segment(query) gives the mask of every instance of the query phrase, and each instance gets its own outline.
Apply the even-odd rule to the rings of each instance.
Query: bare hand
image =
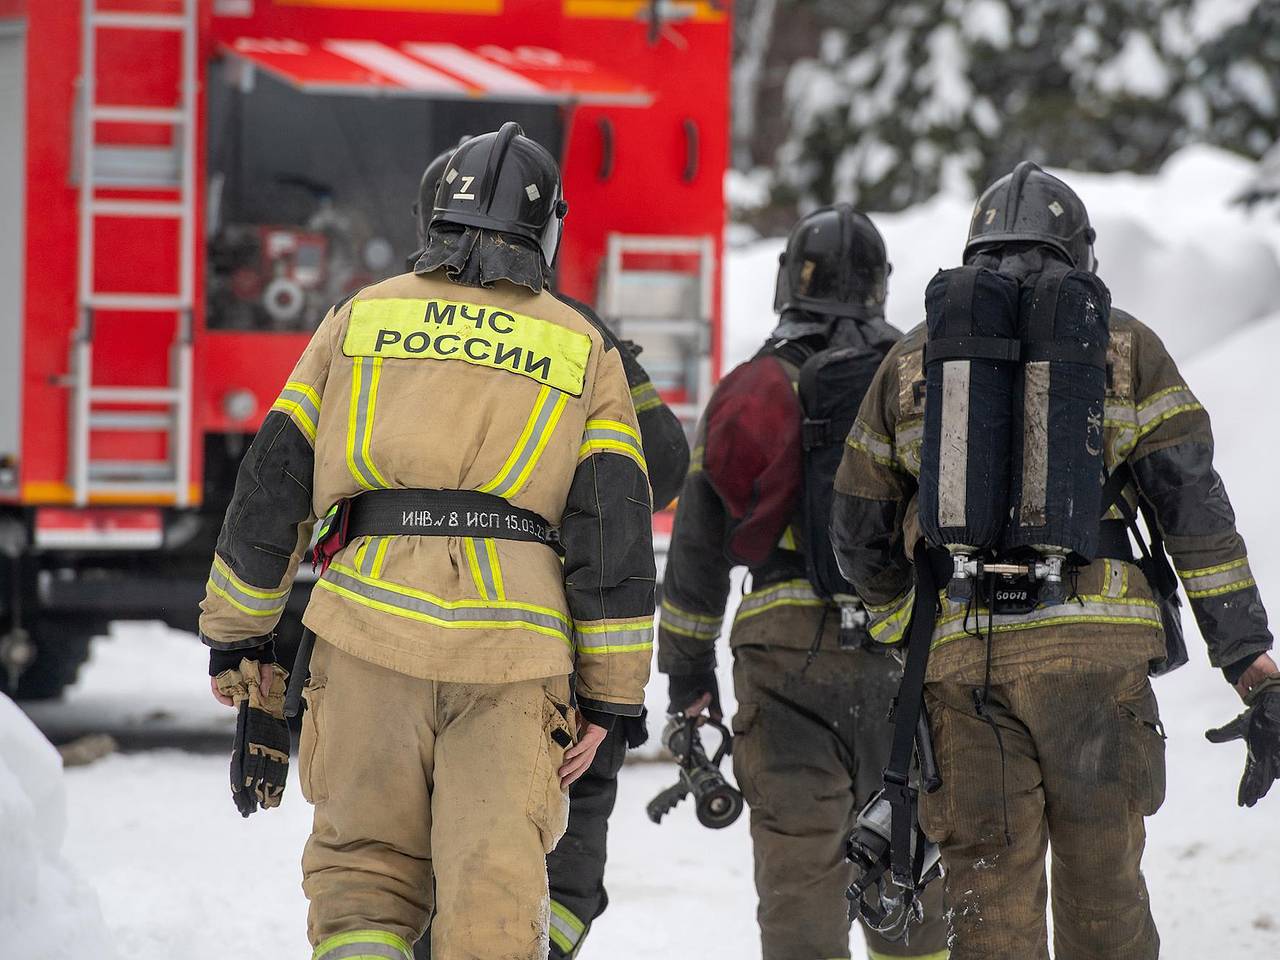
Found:
[[[594,760],[598,748],[608,734],[608,729],[592,723],[583,723],[579,713],[579,727],[583,731],[579,740],[565,751],[564,762],[558,771],[561,788],[566,789],[586,772]]]
[[[1243,699],[1249,690],[1270,676],[1274,675],[1280,671],[1276,664],[1269,654],[1263,653],[1256,658],[1241,677],[1236,686],[1237,692]]]
[[[712,707],[712,694],[708,691],[687,707],[684,713],[686,717],[699,717],[699,725],[705,722],[705,718],[701,716],[705,710],[709,718],[717,722],[722,721],[723,717],[721,710]]]
[[[271,664],[265,663],[259,663],[259,684],[261,689],[268,689],[272,680]],[[235,707],[233,699],[219,692],[215,677],[210,677],[210,689],[215,700],[221,704],[230,707]]]

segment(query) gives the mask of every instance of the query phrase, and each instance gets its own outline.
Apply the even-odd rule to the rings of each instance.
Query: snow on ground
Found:
[[[1102,274],[1122,305],[1161,333],[1214,418],[1219,467],[1230,490],[1264,595],[1280,606],[1280,511],[1274,510],[1274,479],[1280,472],[1274,399],[1265,399],[1280,343],[1280,284],[1280,226],[1273,213],[1245,214],[1223,204],[1248,174],[1249,166],[1224,153],[1199,148],[1182,151],[1155,177],[1068,175],[1094,212]],[[118,755],[66,774],[68,829],[62,857],[95,885],[119,955],[141,960],[222,958],[230,947],[247,960],[306,955],[304,902],[297,859],[309,827],[309,810],[291,779],[282,808],[241,821],[230,800],[225,756],[169,752]],[[1168,800],[1150,823],[1145,870],[1167,960],[1280,956],[1280,872],[1271,868],[1280,849],[1273,831],[1280,795],[1241,811],[1233,801],[1245,753],[1241,744],[1209,745],[1202,730],[1234,717],[1240,704],[1206,660],[1187,615],[1192,664],[1156,683],[1168,736]],[[624,958],[672,953],[715,960],[758,956],[746,818],[723,832],[701,829],[685,804],[656,827],[645,818],[644,803],[674,779],[671,766],[643,763],[625,768],[611,832],[610,909],[592,931],[585,957]],[[95,641],[94,658],[64,704],[32,711],[48,727],[91,729],[93,724],[127,730],[163,721],[178,735],[194,729],[230,734],[230,715],[208,697],[204,654],[191,637],[136,623]],[[934,271],[957,262],[972,201],[946,196],[899,214],[877,217],[896,267],[890,284],[890,319],[905,330],[921,319],[924,286]],[[726,263],[727,361],[748,357],[772,324],[773,280],[780,240],[734,249]],[[659,718],[665,706],[665,682],[650,684],[649,711]],[[727,652],[721,647],[721,685],[727,711],[733,707]],[[67,950],[57,956],[101,955],[101,951]],[[0,867],[0,894],[14,872]],[[852,957],[864,955],[855,934]]]
[[[0,954],[32,960],[62,960],[65,956],[110,958],[113,953],[93,889],[61,852],[68,821],[66,793],[58,753],[10,699],[0,693],[0,863]]]

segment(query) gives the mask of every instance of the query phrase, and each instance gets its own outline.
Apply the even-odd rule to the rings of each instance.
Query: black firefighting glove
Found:
[[[283,706],[288,674],[279,664],[269,664],[269,690],[261,690],[258,661],[242,659],[238,668],[223,671],[214,679],[219,693],[232,699],[238,711],[235,737],[230,767],[230,776],[233,799],[242,816],[247,817],[258,809],[277,807],[280,803],[288,772],[290,742],[288,725],[284,717]]]
[[[715,718],[722,717],[717,677],[712,669],[688,674],[669,674],[669,699],[668,714],[681,714],[707,692],[711,694],[711,701],[708,709],[711,716]]]
[[[1271,676],[1256,686],[1244,697],[1248,708],[1226,726],[1206,731],[1206,738],[1212,743],[1223,743],[1243,738],[1247,746],[1245,769],[1238,791],[1238,805],[1251,807],[1267,794],[1273,782],[1280,777],[1280,676]]]

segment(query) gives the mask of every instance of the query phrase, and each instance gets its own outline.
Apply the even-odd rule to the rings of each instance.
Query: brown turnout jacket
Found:
[[[1158,337],[1129,314],[1112,310],[1104,427],[1105,459],[1108,472],[1127,461],[1136,481],[1123,492],[1131,504],[1139,494],[1151,504],[1214,664],[1237,673],[1272,644],[1266,616],[1224,486],[1212,465],[1213,441],[1208,414],[1190,390]],[[908,624],[912,597],[911,547],[920,535],[915,501],[924,419],[923,324],[898,343],[884,361],[862,405],[837,476],[832,533],[842,568],[869,607],[872,636],[884,643],[899,643]],[[1163,655],[1160,617],[1150,589],[1137,565],[1102,558],[1079,570],[1075,598],[1065,604],[1040,607],[1025,615],[995,616],[994,666],[997,673],[1029,666],[1058,654],[1127,665]],[[983,663],[987,611],[967,611],[943,595],[930,666],[930,677],[967,674]]]

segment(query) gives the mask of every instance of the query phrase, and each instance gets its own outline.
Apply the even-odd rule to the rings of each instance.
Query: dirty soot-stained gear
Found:
[[[441,272],[396,277],[363,290],[331,312],[316,332],[245,458],[220,539],[201,616],[201,636],[216,650],[256,647],[274,629],[314,524],[337,500],[383,489],[479,491],[502,499],[559,527],[564,561],[543,543],[474,536],[358,536],[344,546],[318,580],[304,619],[353,678],[342,689],[359,690],[374,670],[439,691],[453,684],[512,698],[531,683],[541,691],[575,673],[578,706],[602,719],[640,716],[651,654],[654,577],[649,489],[635,411],[620,357],[588,319],[541,288],[537,293],[502,279],[485,288],[456,285]],[[443,844],[427,818],[415,819],[413,844],[397,834],[361,836],[356,817],[322,864],[306,872],[314,900],[312,939],[347,949],[346,936],[369,931],[413,943],[427,919],[420,898],[370,886],[355,913],[331,902],[362,883],[364,866],[343,858],[353,847],[432,850],[440,924],[455,954],[545,958],[547,941],[507,941],[486,910],[447,919],[443,910],[471,901],[455,887],[461,874],[448,858],[468,855],[453,823]],[[381,797],[405,792],[418,806],[507,804],[501,780],[468,775],[464,753],[492,757],[492,744],[477,739],[449,751],[447,718],[408,729],[388,721],[369,734],[420,758],[418,771],[403,782],[375,765],[364,770]],[[540,844],[511,852],[521,863],[477,868],[540,879],[531,894],[511,901],[538,908],[509,929],[546,925],[545,855],[564,828],[560,816]],[[554,718],[535,710],[511,734],[543,745]],[[414,744],[430,730],[441,748],[425,757]],[[366,704],[373,721],[393,711],[375,698]],[[329,810],[348,802],[331,781]],[[339,710],[332,675],[326,704]],[[330,730],[320,706],[318,740]],[[415,872],[415,890],[430,889]],[[446,801],[440,790],[463,790]]]
[[[797,497],[792,520],[750,567],[751,588],[739,604],[730,634],[740,711],[734,719],[734,773],[750,807],[762,945],[764,960],[809,960],[850,955],[847,890],[853,875],[843,849],[861,808],[879,786],[891,739],[887,717],[898,671],[891,659],[873,652],[839,649],[840,609],[819,599],[809,580],[800,535],[800,505]],[[741,530],[705,470],[707,432],[703,423],[695,442],[693,461],[680,498],[665,577],[659,628],[659,669],[673,678],[712,673],[730,587],[730,543]],[[815,338],[823,345],[891,346],[897,334],[880,320],[858,324],[788,310],[774,335],[777,340]],[[872,956],[944,959],[947,951],[938,887],[925,897],[930,919],[914,930],[909,944],[890,943],[867,931]],[[776,447],[788,442],[774,423],[760,425]],[[786,374],[794,383],[799,367],[783,358]],[[799,472],[801,447],[797,436],[792,446]],[[801,430],[797,412],[792,429]]]
[[[1100,559],[1079,568],[1068,603],[991,617],[981,601],[970,606],[941,597],[925,688],[944,789],[922,799],[922,825],[941,845],[955,930],[954,960],[1017,960],[1048,955],[1044,916],[1044,842],[1052,850],[1056,955],[1065,958],[1154,957],[1157,941],[1140,872],[1142,817],[1155,811],[1163,793],[1163,750],[1155,703],[1145,679],[1148,664],[1165,656],[1160,613],[1138,565],[1117,559]],[[1122,493],[1131,505],[1141,495],[1151,506],[1215,664],[1233,683],[1272,642],[1265,613],[1223,484],[1212,465],[1213,440],[1207,415],[1155,334],[1128,314],[1112,308],[1103,443],[1108,472],[1126,463],[1135,478]],[[890,351],[863,403],[837,477],[832,533],[842,568],[868,605],[870,634],[881,643],[900,643],[909,621],[913,596],[909,549],[921,536],[916,502],[924,412],[923,328],[916,328]],[[990,696],[984,708],[1002,732],[1000,742],[975,709],[974,690],[983,686],[989,659]],[[1091,809],[1090,824],[1102,842],[1083,836],[1071,810]],[[1100,889],[1107,890],[1105,909],[1096,898]],[[964,899],[971,886],[979,900]]]

